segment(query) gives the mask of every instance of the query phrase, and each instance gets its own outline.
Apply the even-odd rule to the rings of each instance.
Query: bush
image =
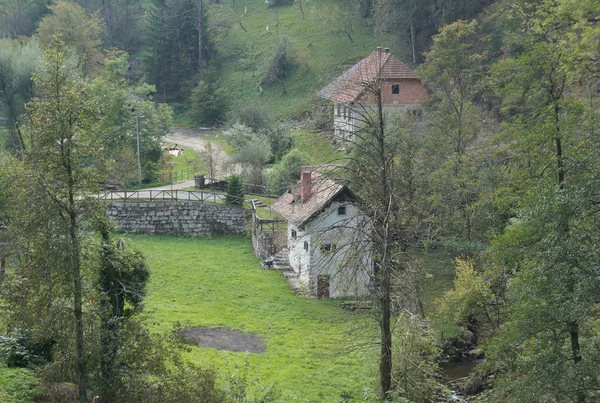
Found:
[[[226,203],[232,205],[241,206],[243,202],[243,185],[241,176],[237,175],[231,175],[228,179],[228,183],[226,199]]]
[[[245,126],[249,127],[252,131],[257,132],[261,130],[266,129],[270,126],[270,118],[263,108],[258,103],[247,103],[235,108],[229,119],[229,121],[238,123]]]
[[[393,342],[394,350],[393,354],[394,388],[391,397],[400,401],[421,402],[436,401],[436,396],[439,385],[437,378],[439,368],[437,363],[441,355],[441,349],[433,331],[424,324],[418,316],[403,313],[398,317],[393,336]]]
[[[0,368],[0,390],[3,390],[18,403],[26,403],[36,401],[45,395],[40,381],[31,370],[20,368]]]
[[[225,116],[227,111],[228,103],[225,90],[213,82],[207,83],[201,80],[196,87],[192,90],[191,99],[191,107],[190,114],[196,124],[215,125],[222,123],[225,119]]]
[[[287,189],[289,185],[294,183],[300,179],[300,173],[301,167],[308,166],[311,164],[311,159],[309,155],[296,149],[293,149],[281,159],[281,163],[270,172],[268,179],[268,183],[269,191],[273,194],[280,194]]]
[[[291,56],[291,46],[289,38],[283,36],[278,38],[274,53],[262,76],[261,85],[269,85],[279,83],[282,87],[283,93],[285,93],[286,89],[284,81],[290,73],[293,67],[293,62]]]
[[[0,359],[9,367],[33,368],[51,359],[51,352],[54,342],[50,340],[41,340],[34,343],[22,334],[18,334],[14,336],[0,336]]]
[[[271,145],[272,160],[279,160],[292,148],[293,144],[293,138],[290,133],[288,129],[284,126],[280,124],[277,124],[272,127],[268,129],[261,132],[263,134],[268,138]]]

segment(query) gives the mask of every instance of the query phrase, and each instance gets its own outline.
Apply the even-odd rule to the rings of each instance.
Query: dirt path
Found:
[[[210,143],[214,153],[216,173],[215,177],[223,177],[233,173],[241,173],[241,168],[236,164],[232,164],[230,156],[216,143],[201,137],[204,135],[213,135],[221,132],[215,129],[180,128],[175,126],[172,133],[165,138],[165,141],[178,144],[182,148],[189,148],[197,152],[201,153],[206,151],[206,147]]]

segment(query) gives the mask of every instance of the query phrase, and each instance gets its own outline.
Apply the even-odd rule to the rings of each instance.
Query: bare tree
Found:
[[[371,65],[364,70],[361,77],[349,76],[344,95],[354,97],[355,101],[345,106],[348,110],[344,112],[352,133],[339,135],[348,153],[345,163],[330,173],[346,184],[358,196],[355,203],[359,211],[358,215],[340,223],[339,227],[353,227],[356,234],[350,242],[352,253],[345,253],[340,264],[340,270],[344,275],[358,276],[361,270],[371,271],[375,293],[379,330],[379,384],[382,400],[386,399],[392,389],[392,308],[394,300],[394,280],[416,266],[406,257],[406,250],[414,236],[412,228],[418,217],[414,206],[415,198],[414,178],[415,170],[414,136],[419,130],[418,113],[402,112],[384,106],[382,90],[390,86],[380,76],[381,66]],[[370,255],[373,265],[372,269],[365,266],[365,254]],[[355,219],[363,220],[360,225],[350,224]],[[368,223],[364,221],[361,217],[368,217]],[[381,58],[375,63],[381,63]]]

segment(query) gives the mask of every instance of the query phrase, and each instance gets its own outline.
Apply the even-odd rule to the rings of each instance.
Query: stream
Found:
[[[453,381],[467,377],[478,364],[485,362],[485,359],[468,358],[457,362],[451,362],[440,365],[442,380],[441,378],[442,383],[449,387],[451,391],[450,401],[463,402],[465,401],[460,392],[453,390],[456,386]]]

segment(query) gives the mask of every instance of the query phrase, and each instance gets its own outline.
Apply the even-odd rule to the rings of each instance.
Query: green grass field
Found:
[[[359,400],[365,388],[375,388],[377,359],[374,350],[364,348],[349,355],[348,349],[367,340],[348,335],[352,329],[361,329],[372,337],[376,334],[376,326],[369,313],[344,311],[337,300],[304,299],[293,294],[287,282],[279,272],[263,269],[254,255],[249,239],[244,237],[201,239],[170,237],[133,236],[134,244],[146,254],[152,273],[145,305],[151,316],[152,330],[158,332],[168,332],[177,321],[184,325],[214,327],[227,327],[259,335],[268,347],[264,354],[248,354],[251,378],[260,378],[261,383],[269,385],[274,382],[283,393],[282,402],[340,402],[340,394],[349,393]],[[243,365],[246,354],[206,349],[194,348],[188,358],[194,362],[225,369],[235,364]]]

